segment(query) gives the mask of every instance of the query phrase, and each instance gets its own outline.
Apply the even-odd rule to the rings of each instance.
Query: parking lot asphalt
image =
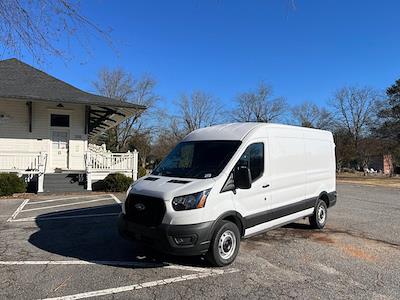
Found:
[[[202,258],[180,258],[161,255],[133,242],[123,240],[117,234],[116,217],[120,210],[119,200],[112,195],[56,196],[46,196],[28,200],[0,200],[0,299],[81,299],[86,298],[115,299],[202,299],[206,298],[253,299],[279,298],[284,299],[400,299],[400,189],[338,184],[338,204],[328,211],[328,224],[324,230],[311,230],[305,220],[242,241],[239,255],[233,264],[225,268],[210,268]]]

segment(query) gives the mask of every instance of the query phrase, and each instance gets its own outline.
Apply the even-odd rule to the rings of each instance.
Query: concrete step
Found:
[[[67,192],[81,192],[86,191],[85,186],[86,188],[85,181],[78,182],[80,178],[82,181],[82,176],[76,173],[63,173],[59,174],[45,174],[44,179],[44,192],[50,193]]]

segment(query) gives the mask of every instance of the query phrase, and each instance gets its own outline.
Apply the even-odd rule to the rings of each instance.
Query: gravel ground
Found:
[[[338,204],[329,211],[327,227],[321,231],[309,229],[307,222],[303,221],[242,241],[239,255],[235,263],[226,268],[219,269],[209,268],[201,258],[177,258],[160,255],[131,242],[120,239],[117,233],[115,223],[119,207],[114,199],[97,195],[83,200],[107,199],[67,207],[57,206],[68,202],[62,201],[33,203],[51,198],[37,198],[28,203],[12,222],[6,222],[24,200],[0,200],[0,299],[37,299],[81,294],[80,297],[92,297],[106,299],[124,299],[128,298],[149,299],[201,299],[205,298],[256,299],[264,298],[335,299],[400,299],[400,189],[338,184]],[[34,220],[29,218],[39,216],[53,219]],[[56,206],[42,210],[43,205]],[[69,201],[83,202],[82,198]],[[94,264],[82,264],[89,261]]]

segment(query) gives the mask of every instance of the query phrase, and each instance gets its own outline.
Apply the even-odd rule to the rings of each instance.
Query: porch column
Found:
[[[43,152],[41,152],[38,166],[38,172],[39,170],[38,177],[38,188],[37,192],[40,193],[44,192],[44,183],[45,167],[47,156],[47,154]]]
[[[87,151],[86,154],[86,179],[87,189],[88,191],[92,191],[92,164],[91,155],[90,151]]]
[[[133,151],[132,158],[132,177],[133,181],[136,181],[138,178],[138,151],[136,149]]]

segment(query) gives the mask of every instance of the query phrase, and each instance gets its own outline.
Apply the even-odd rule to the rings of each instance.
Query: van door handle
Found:
[[[270,186],[270,184],[265,184],[267,185],[262,186],[262,188],[266,188]]]

